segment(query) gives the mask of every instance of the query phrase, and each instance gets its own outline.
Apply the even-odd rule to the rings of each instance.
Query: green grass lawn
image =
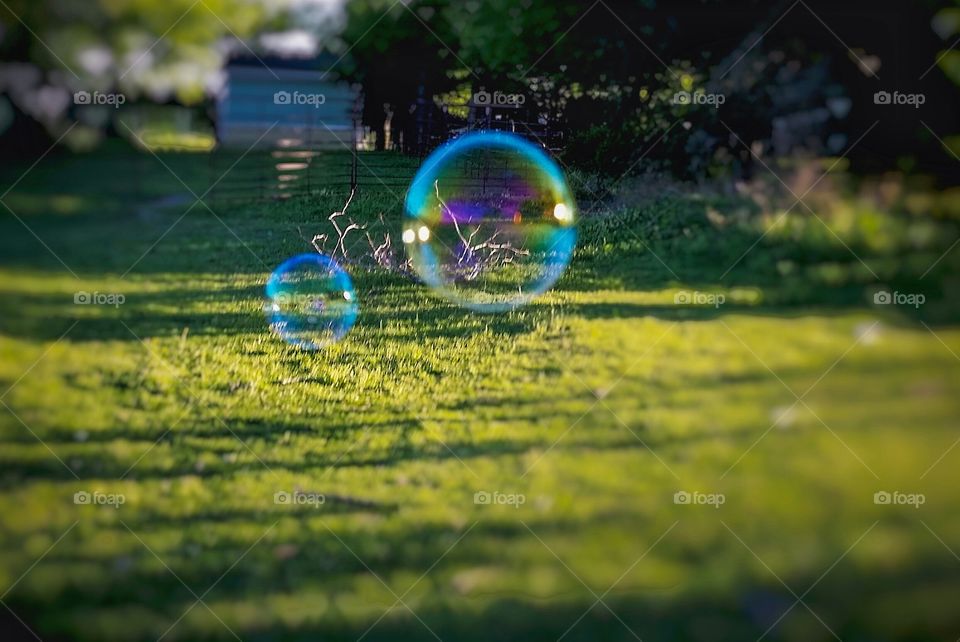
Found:
[[[960,309],[955,299],[960,248],[940,258],[959,235],[953,219],[873,210],[826,216],[833,232],[799,208],[779,222],[737,198],[682,191],[584,217],[577,254],[557,286],[525,309],[489,317],[457,309],[405,277],[352,269],[362,312],[344,341],[319,353],[297,352],[269,333],[261,311],[263,285],[274,265],[302,251],[347,194],[333,189],[283,201],[217,201],[194,207],[184,186],[155,158],[112,152],[77,158],[49,156],[2,199],[32,231],[0,208],[0,597],[5,628],[28,626],[44,640],[432,640],[458,641],[739,640],[957,640],[960,621]],[[387,186],[362,189],[353,207],[361,217],[401,218],[400,191]],[[165,156],[163,160],[199,194],[209,182],[205,156]],[[873,305],[875,290],[925,294],[924,306]],[[74,305],[76,291],[124,294],[122,306]],[[320,506],[276,504],[275,493],[299,490],[325,495]],[[923,506],[875,504],[878,491],[924,495]],[[74,504],[75,492],[123,495],[119,507]],[[674,304],[680,291],[725,295],[720,306]],[[724,497],[720,506],[674,503],[679,491]],[[514,505],[475,504],[477,492],[522,496]],[[7,187],[27,169],[4,168]]]

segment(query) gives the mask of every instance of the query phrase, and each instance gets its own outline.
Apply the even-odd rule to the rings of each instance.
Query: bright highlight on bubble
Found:
[[[407,193],[402,239],[416,271],[426,284],[453,302],[470,309],[484,312],[505,311],[524,304],[549,289],[564,272],[572,256],[576,239],[576,204],[559,167],[542,149],[517,136],[499,132],[483,132],[464,135],[438,148],[423,164]]]
[[[336,342],[345,336],[353,326],[359,310],[351,278],[334,260],[319,254],[304,254],[289,259],[280,265],[269,277],[265,290],[266,299],[264,309],[270,328],[290,344],[308,350],[316,350]]]

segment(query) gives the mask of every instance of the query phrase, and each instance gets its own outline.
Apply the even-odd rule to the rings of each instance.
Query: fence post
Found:
[[[265,185],[266,181],[265,172],[265,166],[270,160],[269,153],[264,160],[260,149],[254,149],[252,152],[256,160],[257,172],[257,178],[258,200],[262,200],[266,198],[265,193]],[[262,104],[258,106],[258,118],[257,122],[261,123],[265,122],[264,107]],[[254,144],[254,147],[258,147],[258,144]],[[242,156],[239,158],[242,160]]]
[[[215,174],[217,165],[216,163],[217,143],[214,148],[209,154],[207,160],[207,179],[208,183],[205,191],[211,191],[211,199],[213,208],[216,210],[218,205],[217,194],[217,190],[215,186]]]
[[[358,181],[357,178],[358,148],[357,131],[358,124],[355,117],[352,121],[351,145],[352,149],[351,168],[350,185],[351,191],[356,190]]]

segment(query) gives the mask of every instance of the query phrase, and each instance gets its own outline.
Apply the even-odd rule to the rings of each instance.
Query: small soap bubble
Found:
[[[335,261],[321,254],[303,254],[289,259],[276,268],[267,281],[265,292],[266,298],[264,309],[270,328],[290,344],[308,350],[317,350],[340,340],[349,332],[356,320],[359,308],[351,278]]]

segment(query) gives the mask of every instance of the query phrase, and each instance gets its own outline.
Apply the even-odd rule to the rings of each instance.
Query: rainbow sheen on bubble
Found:
[[[274,270],[266,284],[264,309],[270,329],[292,345],[308,350],[317,350],[340,340],[349,332],[356,320],[359,308],[350,276],[332,259],[320,254],[303,254],[287,260]]]
[[[484,312],[506,311],[524,304],[548,290],[564,272],[571,258],[576,240],[576,203],[558,165],[539,147],[515,135],[499,132],[480,132],[465,135],[443,145],[426,159],[407,192],[402,238],[414,268],[423,282],[446,298],[466,308]]]

